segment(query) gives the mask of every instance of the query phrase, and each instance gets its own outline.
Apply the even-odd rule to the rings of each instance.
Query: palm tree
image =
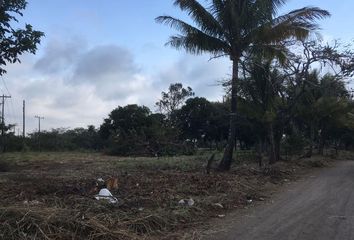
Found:
[[[231,165],[234,145],[236,138],[236,128],[238,79],[240,61],[245,56],[256,52],[265,55],[277,56],[281,60],[285,61],[287,52],[285,47],[280,44],[283,40],[292,38],[304,40],[311,31],[318,29],[315,20],[329,16],[329,12],[315,7],[307,7],[289,12],[291,13],[276,17],[278,10],[287,0],[209,0],[206,7],[197,0],[175,0],[173,5],[177,6],[191,17],[195,24],[194,26],[182,20],[169,16],[160,16],[156,18],[157,22],[166,24],[182,33],[170,37],[170,39],[167,44],[177,49],[185,49],[188,53],[196,54],[211,53],[213,57],[228,56],[232,62],[231,99],[231,106],[230,121],[228,143],[225,149],[223,158],[219,166],[219,170],[229,170]]]
[[[260,123],[263,129],[268,135],[270,147],[269,152],[270,154],[269,159],[269,163],[272,164],[276,162],[280,159],[280,141],[283,134],[283,128],[281,123],[284,117],[282,113],[286,105],[284,95],[286,88],[284,84],[285,79],[281,72],[273,65],[271,60],[266,61],[262,61],[259,59],[255,58],[250,61],[248,68],[249,70],[248,76],[239,79],[239,101],[243,101],[243,105],[247,104],[250,109],[249,110],[248,115],[253,117],[256,122]],[[240,103],[240,109],[242,106]]]

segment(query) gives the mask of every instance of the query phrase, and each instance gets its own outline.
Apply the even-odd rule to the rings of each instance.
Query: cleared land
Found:
[[[267,200],[268,195],[284,183],[296,177],[304,168],[322,166],[323,162],[318,160],[302,161],[296,163],[280,163],[271,170],[259,170],[255,163],[248,161],[240,163],[230,173],[205,173],[205,165],[210,154],[202,154],[195,156],[163,158],[126,158],[110,157],[99,154],[71,153],[18,153],[0,155],[0,239],[147,239],[199,239],[201,235],[198,229],[211,218],[221,218],[229,214],[231,210],[248,206],[247,199],[251,199],[255,202]],[[110,204],[104,201],[97,201],[89,190],[92,183],[100,177],[105,178],[115,175],[119,180],[119,190],[112,192],[119,200],[119,204]],[[194,199],[195,203],[192,207],[178,205],[180,199]]]

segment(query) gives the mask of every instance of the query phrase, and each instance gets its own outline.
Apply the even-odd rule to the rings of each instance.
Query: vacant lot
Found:
[[[205,165],[210,154],[201,154],[196,156],[161,158],[126,158],[110,157],[99,154],[79,153],[16,153],[0,155],[0,239],[168,239],[199,238],[198,231],[192,231],[212,217],[222,218],[231,209],[243,207],[251,201],[263,201],[278,185],[295,177],[297,172],[305,166],[321,166],[323,161],[302,161],[301,164],[287,163],[279,164],[271,170],[261,170],[249,159],[239,163],[230,173],[205,173]],[[118,177],[119,189],[112,192],[119,200],[118,204],[113,204],[103,201],[97,201],[89,190],[93,183],[99,178],[107,178],[112,176]],[[194,199],[194,206],[179,205],[180,199]]]

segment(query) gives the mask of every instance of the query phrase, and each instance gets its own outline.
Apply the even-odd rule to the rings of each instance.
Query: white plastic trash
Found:
[[[96,195],[95,199],[98,200],[106,200],[113,204],[118,203],[118,199],[112,195],[112,194],[108,189],[104,188],[102,189],[101,189],[98,195]]]
[[[104,189],[101,189],[98,195],[100,196],[109,197],[113,197],[112,193],[106,188],[102,188]]]
[[[182,199],[177,203],[180,205],[185,205],[185,201],[186,200]]]
[[[193,199],[191,198],[187,200],[188,206],[193,206],[195,203]]]
[[[104,179],[102,178],[98,178],[97,181],[98,182],[104,183]]]
[[[195,203],[195,201],[191,198],[189,199],[181,199],[178,203],[179,205],[190,206],[190,207],[194,205]]]

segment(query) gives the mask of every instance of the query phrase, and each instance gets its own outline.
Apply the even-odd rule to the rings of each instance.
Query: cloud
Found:
[[[107,45],[103,46],[98,46],[94,48],[82,55],[76,67],[74,75],[73,82],[85,82],[89,81],[94,83],[105,79],[105,77],[112,75],[130,75],[136,73],[138,70],[137,66],[135,65],[133,55],[127,50],[118,46],[112,45]]]
[[[199,56],[184,55],[175,63],[169,66],[159,74],[159,82],[155,83],[155,85],[164,85],[166,89],[169,84],[179,82],[189,86],[193,89],[197,96],[205,97],[211,100],[221,100],[224,93],[222,88],[220,85],[220,81],[224,80],[230,76],[226,74],[231,71],[230,63],[227,59],[223,58],[218,59],[210,61],[207,57],[203,56],[199,57]]]
[[[144,76],[140,74],[140,69],[134,61],[134,58],[131,52],[121,47],[114,45],[105,45],[103,46],[98,46],[83,54],[81,56],[76,66],[72,77],[66,80],[68,83],[73,85],[88,84],[95,86],[96,92],[101,98],[109,100],[123,100],[138,91],[144,91],[149,85],[149,81]]]
[[[99,125],[112,109],[118,106],[122,106],[133,103],[148,105],[153,105],[157,90],[153,89],[151,77],[141,71],[140,67],[135,63],[133,54],[127,49],[114,45],[105,45],[88,48],[81,42],[73,38],[67,41],[50,40],[39,58],[32,55],[23,56],[21,64],[12,64],[7,67],[8,73],[5,77],[12,95],[15,116],[8,120],[14,122],[21,122],[22,99],[26,99],[27,104],[28,126],[29,131],[36,129],[37,125],[33,115],[44,115],[43,128],[72,127],[85,126],[91,124]]]
[[[74,37],[70,39],[65,41],[63,41],[58,39],[54,39],[50,40],[44,51],[44,55],[34,64],[34,69],[41,73],[48,74],[53,74],[65,72],[71,69],[72,66],[77,60],[80,55],[87,47],[87,45],[85,41],[78,37]]]
[[[63,127],[84,127],[90,124],[99,126],[108,113],[118,106],[122,106],[134,103],[147,106],[154,110],[154,104],[160,96],[161,91],[165,91],[171,83],[181,82],[186,86],[191,86],[198,96],[206,97],[212,100],[221,99],[223,92],[221,86],[215,86],[216,82],[226,77],[225,73],[230,71],[228,61],[221,59],[209,62],[207,57],[196,57],[188,55],[183,55],[173,63],[169,61],[155,63],[160,67],[155,74],[147,73],[146,68],[136,63],[134,53],[118,45],[87,46],[80,38],[70,38],[66,41],[50,40],[39,56],[25,55],[21,64],[14,64],[7,67],[8,73],[5,77],[12,95],[14,117],[8,123],[16,122],[21,124],[22,99],[26,99],[27,107],[27,124],[29,133],[38,127],[34,115],[40,115],[45,117],[42,125],[44,129]]]

